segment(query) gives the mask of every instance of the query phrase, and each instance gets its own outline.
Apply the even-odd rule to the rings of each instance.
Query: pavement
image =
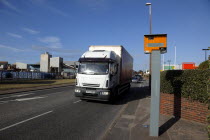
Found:
[[[13,91],[9,94],[4,94],[0,95],[0,140],[58,140],[58,139],[65,140],[73,139],[82,140],[127,140],[151,140],[155,139],[166,140],[207,140],[208,137],[205,125],[181,119],[177,119],[170,116],[160,116],[160,137],[149,137],[149,122],[150,100],[150,96],[148,88],[148,80],[141,83],[133,83],[129,92],[119,97],[115,104],[109,104],[104,102],[92,101],[82,101],[78,98],[74,97],[74,85],[64,85],[56,87],[47,87],[44,89],[33,89],[22,91]]]
[[[160,115],[159,126],[159,137],[153,137],[149,136],[150,112],[150,99],[151,101],[150,94],[148,88],[149,87],[143,86],[138,88],[138,92],[133,99],[130,100],[127,104],[124,110],[120,115],[118,118],[112,125],[107,132],[104,138],[104,140],[208,140],[208,133],[206,129],[206,125],[195,122],[190,121],[172,117],[174,116],[170,116]]]

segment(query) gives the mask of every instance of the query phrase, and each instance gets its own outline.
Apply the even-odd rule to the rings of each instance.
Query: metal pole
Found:
[[[152,12],[151,3],[149,6],[149,13],[150,19],[149,17],[150,23],[150,34],[152,34]],[[150,53],[150,69],[149,82],[149,86],[151,90],[151,75],[152,71],[151,64],[151,58],[152,60],[151,56],[152,57]]]
[[[210,49],[201,49],[205,51],[205,62],[207,59],[207,51],[210,50]]]
[[[175,55],[174,66],[176,70],[176,44],[175,46]]]
[[[206,56],[207,52],[206,54],[207,51],[205,49],[205,62],[207,60]]]
[[[161,65],[160,67],[161,59],[161,55],[159,50],[153,50],[152,53],[152,75],[151,92],[151,101],[150,118],[150,136],[159,136],[159,120],[160,102],[160,71]]]
[[[150,34],[152,34],[152,11],[151,4],[149,5],[149,9],[150,21]]]
[[[146,3],[146,6],[149,6],[149,17],[150,27],[149,25],[150,29],[150,34],[152,34],[152,10],[151,3]],[[151,90],[151,72],[152,74],[151,65],[151,53],[150,56],[150,61],[149,72],[150,70],[149,79],[149,87]]]
[[[163,65],[163,72],[164,70],[164,53],[163,56],[163,63],[162,61]]]

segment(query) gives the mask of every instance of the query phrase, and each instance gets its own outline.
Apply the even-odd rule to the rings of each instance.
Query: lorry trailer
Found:
[[[130,84],[132,79],[133,64],[133,60],[132,56],[128,53],[124,47],[119,45],[120,46],[89,46],[89,50],[82,55],[79,59],[79,65],[76,77],[75,96],[84,99],[95,100],[108,101],[112,101],[119,95],[130,88]]]

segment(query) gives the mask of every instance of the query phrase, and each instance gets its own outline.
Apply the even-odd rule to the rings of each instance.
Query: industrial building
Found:
[[[25,63],[17,62],[16,63],[16,68],[17,70],[26,71],[30,70],[29,65]]]
[[[62,72],[63,62],[63,58],[59,57],[53,57],[51,58],[50,59],[50,72],[57,73],[61,73]]]
[[[50,72],[50,58],[53,56],[47,52],[43,53],[45,54],[41,54],[40,59],[40,71],[43,72]]]
[[[8,65],[8,62],[6,61],[0,61],[0,70],[3,70],[7,69]]]
[[[45,53],[40,55],[40,62],[39,62],[35,64],[28,64],[20,62],[16,62],[16,63],[11,65],[6,61],[0,61],[0,70],[20,71],[24,71],[25,72],[29,71],[34,72],[55,73],[56,73],[57,76],[65,78],[74,78],[75,76],[76,70],[78,66],[79,63],[75,61],[63,61],[63,58],[61,57],[52,57],[52,55],[50,53],[46,52]]]

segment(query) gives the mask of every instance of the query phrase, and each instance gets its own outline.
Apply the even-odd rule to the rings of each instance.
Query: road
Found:
[[[116,103],[111,105],[107,103],[94,101],[82,101],[78,98],[74,97],[74,86],[64,87],[49,89],[26,92],[4,95],[0,95],[0,140],[44,140],[56,140],[60,139],[65,140],[76,139],[81,140],[86,139],[97,140],[102,138],[110,126],[119,114],[123,107],[129,100],[133,95],[138,94],[138,87],[143,86],[148,83],[143,82],[139,84],[133,83],[129,92],[120,97]]]

